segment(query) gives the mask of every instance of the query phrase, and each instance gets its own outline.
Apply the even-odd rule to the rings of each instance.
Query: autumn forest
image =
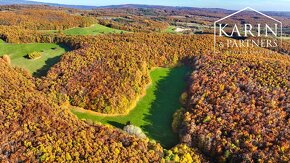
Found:
[[[280,46],[276,48],[251,47],[245,48],[234,47],[234,54],[224,47],[215,47],[214,43],[213,22],[231,13],[231,11],[210,9],[162,7],[149,8],[127,7],[84,10],[43,5],[2,5],[0,11],[0,162],[11,162],[211,162],[290,162],[290,130],[289,126],[290,102],[290,42],[288,28],[290,29],[290,16],[272,15],[283,22],[285,30],[285,38]],[[243,20],[237,17],[230,18],[229,22],[254,21],[258,19],[264,22],[264,18],[255,16],[246,13]],[[229,38],[220,37],[217,41],[226,43]],[[251,51],[259,52],[252,55]]]

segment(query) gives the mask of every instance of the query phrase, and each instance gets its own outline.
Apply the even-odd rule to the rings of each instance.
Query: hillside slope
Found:
[[[157,144],[148,143],[148,140],[142,140],[129,136],[118,130],[98,125],[90,125],[79,120],[64,107],[58,107],[56,99],[36,90],[36,88],[30,76],[16,69],[10,67],[2,58],[0,61],[0,125],[1,132],[0,137],[0,156],[2,161],[9,160],[15,162],[34,162],[38,160],[52,162],[81,161],[86,162],[90,161],[117,160],[123,162],[143,160],[144,161],[157,161],[161,159],[162,155],[162,148]]]

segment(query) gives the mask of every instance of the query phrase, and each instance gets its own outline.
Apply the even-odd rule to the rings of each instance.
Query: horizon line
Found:
[[[108,5],[94,5],[76,4],[58,3],[46,2],[42,2],[35,0],[23,0],[27,2],[31,2],[40,3],[38,4],[27,4],[15,3],[15,5],[42,5],[50,4],[51,6],[56,5],[72,6],[89,7],[94,7],[99,8],[113,6],[117,6],[134,5],[152,6],[161,7],[167,7],[184,8],[190,8],[207,9],[219,9],[231,11],[238,11],[241,9],[236,9],[230,8],[232,9],[225,7],[226,8],[218,7],[197,7],[193,6],[177,5],[166,5],[150,4],[128,3],[124,3]],[[262,9],[257,11],[270,12],[290,12],[290,10],[266,10]],[[0,6],[4,6],[2,5],[0,4]],[[2,0],[0,0],[1,3]]]

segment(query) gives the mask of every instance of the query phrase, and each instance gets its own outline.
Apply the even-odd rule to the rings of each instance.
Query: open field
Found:
[[[177,28],[174,26],[170,26],[165,30],[164,31],[164,32],[169,33],[176,33],[175,29]]]
[[[69,35],[91,35],[102,34],[115,33],[119,33],[124,32],[124,31],[116,29],[114,29],[104,26],[97,24],[94,25],[90,27],[82,28],[77,28],[69,29],[64,31],[64,34]]]
[[[37,77],[45,75],[51,66],[58,62],[62,54],[69,50],[66,46],[50,43],[44,43],[22,44],[5,44],[0,42],[0,56],[2,56],[6,54],[10,56],[12,64],[12,65],[23,68],[30,72],[33,76],[37,76]],[[33,52],[41,52],[42,55],[41,58],[33,60],[29,59],[26,58],[26,55]]]
[[[99,24],[95,24],[89,27],[81,28],[82,27],[73,28],[62,31],[60,31],[67,35],[91,35],[104,34],[117,33],[121,33],[126,31],[110,28]],[[42,31],[44,32],[49,33],[56,33],[59,31],[53,30]]]
[[[101,122],[101,123],[108,124],[121,128],[129,121],[134,125],[141,127],[146,134],[151,138],[161,143],[165,147],[170,148],[178,143],[178,138],[177,134],[173,133],[171,127],[172,120],[172,116],[175,111],[181,107],[179,102],[179,98],[183,90],[185,89],[186,83],[184,79],[186,75],[190,69],[186,67],[178,67],[176,68],[158,68],[154,70],[150,73],[152,83],[147,90],[145,96],[138,102],[136,107],[126,116],[106,117],[91,115],[87,113],[81,113],[73,111],[80,119],[84,119]]]

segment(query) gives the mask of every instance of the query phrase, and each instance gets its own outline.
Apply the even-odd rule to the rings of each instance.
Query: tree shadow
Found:
[[[112,121],[108,121],[107,123],[118,128],[122,129],[126,126],[123,124],[118,122]]]
[[[152,123],[141,127],[146,134],[151,138],[158,142],[164,147],[168,149],[178,144],[179,139],[178,134],[173,132],[171,126],[174,112],[182,107],[179,101],[179,97],[186,88],[187,84],[186,80],[191,71],[191,69],[185,66],[182,66],[171,69],[168,75],[156,83],[157,84],[156,89],[154,93],[156,97],[156,99],[152,104],[149,114],[145,116],[145,121]]]
[[[45,65],[39,69],[35,72],[33,74],[34,77],[39,77],[46,76],[49,70],[52,66],[60,61],[61,56],[55,56],[55,57],[47,59],[45,62]]]
[[[54,65],[60,61],[62,55],[58,56],[56,56],[52,58],[50,58],[45,61],[45,65],[32,74],[35,77],[39,77],[46,76],[50,68]],[[62,48],[67,52],[73,50],[70,47],[63,44],[58,44],[60,48]],[[52,48],[52,50],[57,50],[57,48]]]
[[[58,46],[62,48],[67,52],[74,50],[69,46],[62,43],[57,45],[60,45]]]

